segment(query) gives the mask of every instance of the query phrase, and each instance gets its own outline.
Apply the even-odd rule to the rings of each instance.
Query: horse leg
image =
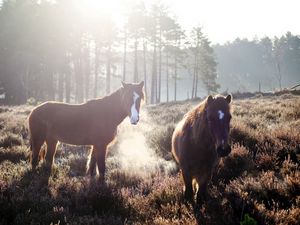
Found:
[[[46,156],[45,160],[46,158],[46,166],[50,168],[51,168],[54,160],[54,156],[56,151],[56,148],[58,141],[54,139],[50,138],[48,138],[47,140],[46,138],[47,149]]]
[[[209,182],[209,179],[207,177],[203,177],[200,179],[196,179],[198,184],[198,188],[197,192],[196,199],[197,204],[201,205],[204,202],[202,201],[206,201],[207,197],[207,186]]]
[[[106,149],[107,145],[95,145],[93,146],[94,148],[95,156],[99,173],[99,179],[101,183],[103,183],[105,179],[105,167]]]
[[[96,172],[95,174],[96,170],[96,150],[94,146],[93,146],[91,150],[90,149],[90,153],[87,165],[87,174],[89,174],[91,176],[95,176]]]
[[[39,155],[41,147],[43,144],[45,140],[40,136],[38,136],[34,137],[31,133],[30,142],[30,147],[32,152],[31,153],[31,161],[32,169],[35,170],[37,165],[38,165],[39,159]]]
[[[182,174],[185,185],[184,194],[185,199],[189,201],[192,201],[193,199],[193,191],[192,182],[192,178],[189,172],[187,172],[187,170],[182,169]]]

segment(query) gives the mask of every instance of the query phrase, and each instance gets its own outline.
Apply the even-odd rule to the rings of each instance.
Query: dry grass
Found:
[[[209,187],[209,197],[200,210],[182,200],[182,183],[179,172],[170,153],[170,140],[175,125],[189,109],[199,103],[190,101],[149,106],[144,109],[139,126],[131,127],[126,119],[120,129],[117,141],[110,149],[107,160],[107,168],[106,185],[101,185],[95,180],[85,176],[85,168],[89,149],[85,147],[72,147],[60,144],[51,175],[42,163],[35,174],[31,172],[28,160],[29,153],[26,126],[26,117],[32,106],[6,107],[0,108],[0,224],[198,224],[297,224],[300,220],[300,179],[299,166],[300,144],[300,98],[292,95],[284,95],[275,97],[259,97],[234,101],[231,138],[233,143],[233,153],[222,161]]]

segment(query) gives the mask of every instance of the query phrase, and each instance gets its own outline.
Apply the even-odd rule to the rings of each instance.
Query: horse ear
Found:
[[[143,88],[144,84],[144,81],[142,81],[138,84],[140,88]]]
[[[228,96],[227,94],[226,100],[228,103],[229,105],[231,103],[232,99],[232,95],[230,93]]]
[[[207,103],[210,104],[213,102],[213,98],[210,94],[207,98]]]
[[[126,88],[130,85],[128,84],[123,81],[121,81],[123,87]]]

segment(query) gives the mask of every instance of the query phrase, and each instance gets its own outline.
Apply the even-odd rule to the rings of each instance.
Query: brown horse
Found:
[[[96,170],[96,163],[100,173],[100,177],[103,181],[105,172],[105,160],[107,145],[112,142],[115,137],[118,126],[128,115],[132,124],[137,124],[139,120],[139,112],[141,99],[144,99],[143,90],[144,81],[138,84],[128,84],[122,82],[122,87],[110,95],[100,99],[94,99],[82,104],[69,104],[54,102],[46,102],[33,109],[29,116],[29,124],[31,151],[31,160],[32,168],[35,169],[40,158],[45,158],[46,164],[51,168],[54,158],[58,141],[74,145],[93,145],[90,157],[88,169],[89,174],[94,175]],[[41,147],[45,141],[47,146],[46,155],[39,152]]]
[[[231,152],[231,148],[228,142],[229,130],[231,117],[230,110],[231,94],[226,97],[221,96],[217,96],[214,98],[210,96],[202,102],[194,109],[188,112],[182,120],[178,124],[172,136],[172,153],[180,167],[185,185],[185,197],[188,201],[193,199],[193,181],[195,180],[198,185],[197,198],[197,202],[200,203],[206,196],[207,184],[211,179],[214,169],[219,162],[220,157],[226,156]]]

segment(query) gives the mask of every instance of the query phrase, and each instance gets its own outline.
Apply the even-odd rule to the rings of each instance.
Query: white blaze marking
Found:
[[[218,110],[219,119],[222,120],[224,118],[224,114],[222,110]]]
[[[131,119],[130,117],[131,123],[137,123],[139,115],[137,110],[136,107],[136,101],[139,97],[139,96],[135,91],[133,94],[133,105],[131,107]]]

